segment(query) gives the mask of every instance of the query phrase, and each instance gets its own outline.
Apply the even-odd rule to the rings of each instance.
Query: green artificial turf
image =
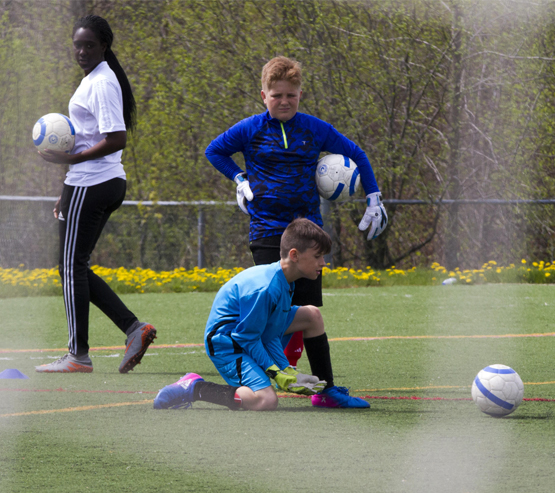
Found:
[[[554,332],[555,286],[514,284],[473,286],[420,286],[326,290],[322,310],[330,341],[336,383],[371,401],[371,410],[314,409],[307,398],[283,397],[276,413],[233,412],[207,403],[195,403],[191,410],[154,411],[151,402],[157,390],[192,370],[207,379],[223,383],[201,346],[204,326],[214,293],[125,295],[124,300],[140,318],[157,326],[159,336],[141,364],[127,376],[117,373],[123,349],[92,351],[93,374],[37,374],[33,366],[52,361],[63,354],[67,336],[62,298],[48,297],[0,299],[0,350],[0,371],[14,367],[31,378],[24,380],[0,379],[0,492],[148,491],[281,492],[299,491],[318,492],[360,491],[379,492],[552,492],[554,481],[553,402],[527,400],[507,418],[497,419],[486,416],[469,400],[471,383],[480,369],[496,362],[514,367],[525,383],[525,399],[555,399],[553,336],[538,336]],[[95,308],[91,312],[90,347],[123,346],[125,337]],[[301,369],[309,371],[305,355],[299,363]],[[61,351],[30,351],[57,348]]]

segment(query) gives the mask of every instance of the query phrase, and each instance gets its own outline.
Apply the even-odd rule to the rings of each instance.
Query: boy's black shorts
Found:
[[[295,290],[291,305],[305,306],[306,305],[313,305],[319,307],[323,306],[322,297],[322,275],[320,274],[316,280],[302,278],[295,281]],[[255,240],[249,243],[255,265],[260,265],[269,264],[280,260],[280,247],[281,235],[275,235]]]

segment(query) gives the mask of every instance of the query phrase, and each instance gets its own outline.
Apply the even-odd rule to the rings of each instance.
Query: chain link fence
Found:
[[[111,216],[92,255],[91,263],[113,268],[122,266],[127,268],[142,267],[157,270],[169,270],[180,267],[188,269],[198,266],[227,268],[253,265],[248,244],[249,219],[232,203],[201,202],[152,204],[125,201],[123,206]],[[24,265],[27,269],[55,267],[58,263],[58,223],[52,212],[55,199],[47,197],[21,198],[17,199],[4,197],[0,199],[0,266],[6,268]]]
[[[125,201],[122,207],[111,216],[93,253],[91,263],[113,268],[121,267],[130,268],[140,267],[161,270],[200,267],[215,268],[248,267],[253,265],[248,243],[249,218],[239,210],[234,201],[226,202],[195,201],[189,202],[145,202]],[[465,227],[461,229],[462,264],[475,267],[491,259],[507,263],[518,261],[524,257],[551,260],[555,252],[554,199],[539,200],[444,200],[440,202],[426,202],[418,200],[384,200],[390,213],[395,210],[395,225],[390,223],[388,234],[392,249],[414,251],[404,259],[405,266],[428,265],[433,260],[441,261],[444,247],[444,225],[434,226],[434,215],[447,216],[443,213],[454,203],[465,206]],[[0,196],[0,267],[50,268],[58,265],[58,223],[51,212],[56,198]],[[371,264],[373,249],[381,248],[379,241],[368,242],[357,228],[364,206],[360,200],[339,204],[323,201],[321,209],[325,228],[334,240],[333,252],[325,260],[332,266],[364,267]],[[431,242],[422,242],[427,236]]]

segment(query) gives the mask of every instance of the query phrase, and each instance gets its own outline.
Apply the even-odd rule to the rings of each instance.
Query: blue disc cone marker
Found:
[[[30,378],[18,370],[16,369],[6,369],[0,373],[0,379],[28,379]]]

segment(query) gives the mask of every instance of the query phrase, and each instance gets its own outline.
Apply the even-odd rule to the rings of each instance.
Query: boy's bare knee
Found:
[[[248,410],[257,411],[268,411],[275,410],[278,406],[278,398],[275,392],[272,387],[268,387],[259,391],[252,393],[250,397],[243,399],[243,407]]]
[[[323,318],[321,312],[318,307],[310,305],[303,307],[309,309],[307,310],[308,316],[308,322],[304,331],[304,337],[315,337],[320,335],[325,332]]]
[[[259,400],[257,404],[258,404],[255,410],[262,411],[270,411],[275,410],[278,406],[278,398],[276,394],[273,390],[271,392],[267,392],[263,395],[261,395]]]
[[[320,310],[318,307],[310,305],[309,307],[310,309],[311,318],[314,324],[323,326],[323,318]]]
[[[277,409],[278,405],[278,398],[276,394],[273,395],[275,396],[266,398],[263,403],[261,408],[258,410],[271,411]]]

